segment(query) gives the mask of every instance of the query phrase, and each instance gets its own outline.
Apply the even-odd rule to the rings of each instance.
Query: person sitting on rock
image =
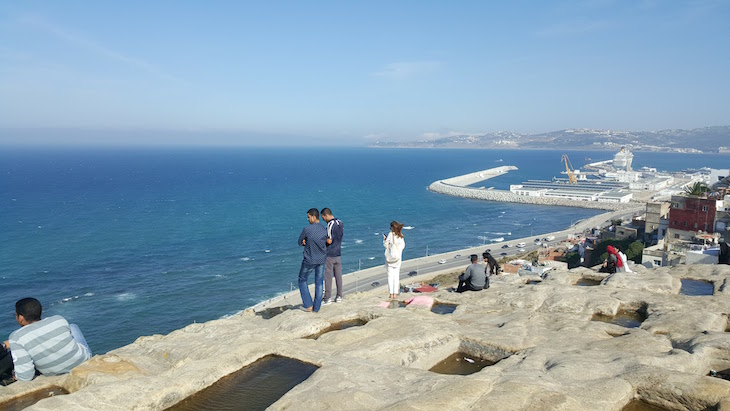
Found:
[[[471,265],[468,266],[464,273],[459,276],[459,284],[456,292],[461,293],[465,291],[479,291],[489,287],[487,281],[486,275],[484,273],[484,267],[478,263],[478,257],[475,253],[470,256]]]
[[[40,302],[34,298],[24,298],[16,302],[15,309],[16,322],[22,327],[10,334],[9,339],[3,344],[10,349],[14,365],[15,379],[22,381],[29,381],[33,379],[37,372],[44,375],[58,375],[67,373],[90,358],[92,354],[79,327],[74,324],[69,324],[66,319],[58,315],[41,320],[42,307]]]
[[[610,253],[609,252],[607,258],[604,262],[602,266],[599,270],[599,272],[603,273],[607,273],[614,274],[616,271],[617,258],[614,254]]]

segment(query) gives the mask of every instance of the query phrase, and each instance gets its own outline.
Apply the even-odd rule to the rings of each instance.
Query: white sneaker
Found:
[[[331,302],[329,299],[324,299],[322,302],[323,307],[324,305],[328,305],[331,304],[332,300]]]
[[[334,301],[335,302],[337,303],[342,302],[342,298],[343,297],[337,296]]]

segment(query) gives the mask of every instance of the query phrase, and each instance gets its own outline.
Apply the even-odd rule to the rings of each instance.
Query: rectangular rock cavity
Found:
[[[681,295],[694,296],[712,296],[714,293],[714,284],[710,282],[698,280],[686,279],[682,278],[681,281],[682,287],[681,285],[680,293]]]
[[[503,359],[508,357],[513,354],[497,348],[491,347],[467,340],[461,342],[458,350],[441,361],[429,369],[429,371],[440,374],[459,375],[469,375],[482,370],[483,368],[494,365]]]
[[[181,401],[168,409],[169,411],[242,410],[264,410],[275,402],[297,385],[309,378],[319,367],[314,365],[290,358],[273,355],[269,355],[260,359],[236,372],[222,378],[209,387]]]
[[[341,322],[335,323],[321,331],[315,334],[303,338],[310,339],[317,339],[323,335],[330,332],[335,331],[344,330],[349,328],[361,326],[365,325],[369,321],[358,318],[356,319],[343,321]]]
[[[53,396],[70,394],[69,392],[63,388],[56,386],[51,386],[51,387],[33,392],[0,404],[0,410],[9,411],[19,411],[31,406],[42,400]]]
[[[597,280],[586,278],[581,278],[573,285],[578,286],[598,286],[601,284],[601,280]]]
[[[615,324],[627,328],[638,328],[646,319],[648,315],[647,314],[646,306],[642,306],[637,309],[633,309],[623,308],[619,309],[615,316],[610,316],[602,314],[594,314],[591,320]]]
[[[457,306],[457,305],[452,304],[436,303],[432,306],[431,311],[437,314],[445,315],[446,314],[450,314],[454,312]]]

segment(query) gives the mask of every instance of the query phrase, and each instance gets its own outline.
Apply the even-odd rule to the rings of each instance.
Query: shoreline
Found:
[[[615,152],[617,147],[605,148],[586,147],[584,148],[549,148],[527,147],[493,147],[483,146],[469,147],[465,146],[455,147],[420,147],[398,146],[375,146],[369,145],[363,147],[374,149],[409,149],[428,150],[432,149],[459,150],[493,150],[516,151],[557,151],[580,152],[584,151],[611,152]],[[710,152],[683,152],[673,151],[651,150],[644,150],[631,148],[631,152],[646,153],[681,154],[708,155],[730,155],[730,153]]]

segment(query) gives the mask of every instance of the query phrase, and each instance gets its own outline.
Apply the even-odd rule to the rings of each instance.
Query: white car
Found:
[[[520,248],[519,247],[518,252],[526,252],[526,249],[522,248]]]
[[[440,259],[442,260],[438,260],[438,264],[446,264],[446,260],[444,259]]]

